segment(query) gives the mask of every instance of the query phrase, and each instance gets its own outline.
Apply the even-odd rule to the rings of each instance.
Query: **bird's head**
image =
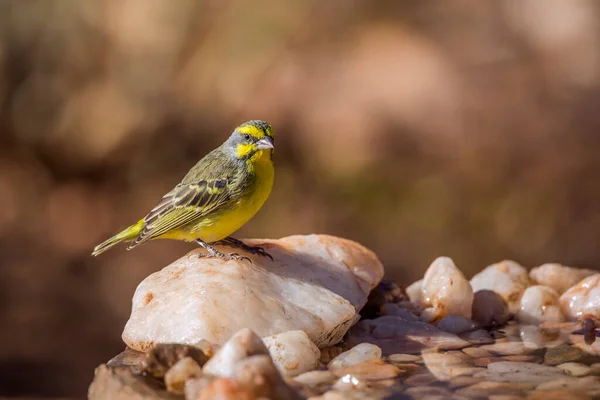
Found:
[[[274,150],[274,135],[272,127],[266,121],[257,120],[253,120],[244,123],[237,127],[227,142],[228,147],[234,152],[236,158],[246,160],[255,161],[267,155],[269,160]]]

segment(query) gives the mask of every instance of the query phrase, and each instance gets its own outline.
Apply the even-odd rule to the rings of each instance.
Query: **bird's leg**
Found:
[[[208,254],[200,253],[194,253],[200,258],[204,257],[208,257],[217,258],[225,260],[235,260],[239,261],[246,260],[252,262],[248,257],[242,256],[237,253],[232,253],[226,254],[218,251],[211,245],[197,238],[196,242],[202,247],[208,251]]]
[[[273,257],[268,253],[261,247],[255,246],[249,246],[245,244],[240,240],[236,239],[232,237],[226,237],[226,238],[216,242],[214,244],[220,245],[224,245],[229,246],[235,248],[239,248],[249,253],[254,254],[261,256],[269,257],[273,261],[274,261]]]

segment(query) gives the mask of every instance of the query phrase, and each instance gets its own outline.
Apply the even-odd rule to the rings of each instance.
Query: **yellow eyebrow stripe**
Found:
[[[250,125],[247,125],[236,128],[241,134],[248,134],[252,136],[257,139],[260,139],[264,137],[265,133],[260,129],[255,126]]]

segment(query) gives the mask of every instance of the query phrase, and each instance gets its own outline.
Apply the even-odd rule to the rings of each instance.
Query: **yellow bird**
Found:
[[[131,249],[150,240],[161,238],[196,242],[207,250],[208,254],[198,254],[202,257],[217,257],[223,259],[249,259],[236,253],[225,254],[215,249],[213,244],[226,245],[241,249],[250,253],[272,257],[260,247],[251,247],[230,236],[252,218],[259,210],[270,195],[274,179],[274,166],[272,158],[274,150],[274,135],[272,127],[266,121],[252,120],[237,127],[226,142],[208,154],[195,165],[175,188],[165,195],[159,203],[145,217],[116,235],[95,247],[92,255],[96,256],[121,242],[131,242],[127,249]]]

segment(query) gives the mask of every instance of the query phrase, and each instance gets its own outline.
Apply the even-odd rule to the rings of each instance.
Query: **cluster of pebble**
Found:
[[[207,342],[152,345],[148,353],[129,349],[98,369],[88,394],[91,399],[149,398],[166,399],[292,399],[307,398],[313,400],[372,399],[473,399],[488,398],[493,400],[530,399],[591,399],[600,397],[600,341],[596,341],[596,320],[600,319],[600,275],[594,271],[571,268],[556,264],[546,264],[529,271],[513,261],[505,261],[489,266],[468,281],[450,258],[440,257],[433,262],[422,279],[403,290],[391,282],[381,282],[371,293],[358,321],[343,337],[343,341],[317,346],[313,338],[319,335],[292,330],[262,338],[249,329],[240,330],[221,345]]]

